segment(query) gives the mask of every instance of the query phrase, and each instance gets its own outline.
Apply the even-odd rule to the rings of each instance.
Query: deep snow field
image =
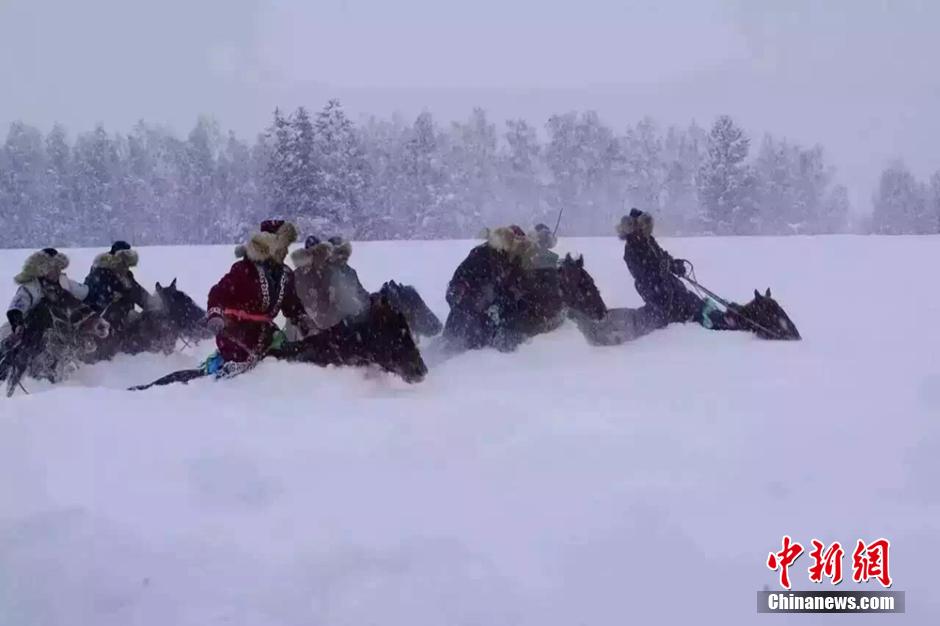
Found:
[[[246,376],[219,383],[208,379],[134,394],[122,389],[198,363],[213,347],[208,342],[172,355],[127,356],[81,370],[72,381],[55,387],[26,380],[31,394],[0,400],[0,626],[173,626],[456,625],[795,624],[940,623],[940,297],[934,271],[940,264],[940,237],[837,237],[665,239],[664,247],[695,262],[700,281],[727,297],[747,301],[754,288],[770,287],[802,332],[803,342],[766,342],[746,334],[710,332],[694,325],[674,326],[619,347],[589,347],[571,323],[508,354],[479,350],[434,365],[425,382],[412,386],[379,372],[268,362]],[[877,589],[851,582],[851,548],[857,539],[890,538],[893,589],[907,591],[906,616],[756,615],[755,591],[778,584],[764,562],[786,533],[807,546],[814,537],[847,545],[844,590]],[[415,285],[443,320],[445,284],[473,242],[354,243],[352,263],[370,290],[391,277]],[[173,279],[204,306],[207,289],[233,262],[232,246],[143,248],[137,276],[147,286]],[[581,251],[609,306],[639,306],[617,239],[563,239],[558,249]],[[0,251],[0,298],[5,306],[26,250]],[[95,250],[74,250],[69,274],[83,280]],[[795,589],[808,588],[809,548],[791,569]]]

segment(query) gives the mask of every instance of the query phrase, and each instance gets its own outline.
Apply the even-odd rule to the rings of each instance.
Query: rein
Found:
[[[683,260],[683,262],[689,266],[689,275],[680,277],[693,286],[700,297],[706,296],[722,305],[726,310],[747,323],[775,338],[780,340],[784,339],[783,335],[779,332],[773,329],[766,327],[740,312],[739,307],[732,306],[732,304],[698,282],[695,273],[694,266],[691,261]]]

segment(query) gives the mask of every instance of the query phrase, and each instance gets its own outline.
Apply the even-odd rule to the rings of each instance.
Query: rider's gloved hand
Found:
[[[300,331],[303,336],[309,335],[315,331],[316,326],[312,318],[306,315],[303,315],[294,320],[294,323]]]
[[[686,266],[686,261],[683,259],[674,259],[671,264],[670,271],[677,276],[685,276],[687,271]]]
[[[206,323],[206,327],[213,335],[217,335],[224,330],[225,324],[225,320],[220,316],[213,316],[208,319]]]
[[[17,333],[23,326],[24,317],[22,311],[16,309],[12,309],[7,312],[7,316],[12,332]]]
[[[668,258],[660,258],[658,265],[659,273],[661,277],[665,277],[672,273],[672,261]]]
[[[94,334],[99,338],[103,339],[108,337],[111,331],[111,327],[110,323],[103,319],[98,319],[95,323],[93,330]]]

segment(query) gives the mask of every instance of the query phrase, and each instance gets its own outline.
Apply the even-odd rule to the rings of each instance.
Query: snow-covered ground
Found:
[[[940,296],[931,274],[940,263],[940,238],[825,237],[665,240],[672,253],[695,260],[699,278],[717,292],[741,300],[769,285],[805,337],[801,343],[764,342],[751,336],[677,325],[621,347],[591,348],[571,325],[530,342],[513,355],[479,350],[436,365],[424,383],[412,387],[384,374],[270,362],[237,379],[131,393],[121,389],[194,364],[212,349],[206,343],[171,356],[125,357],[80,371],[74,380],[54,388],[27,381],[31,394],[0,400],[0,624],[7,626],[407,625],[750,624],[762,619],[785,623],[883,623],[891,616],[756,616],[755,591],[778,584],[764,561],[787,533],[807,546],[813,537],[853,546],[856,539],[890,538],[894,589],[907,591],[907,624],[940,624],[940,485]],[[472,242],[357,243],[352,260],[368,288],[392,277],[415,285],[443,318],[445,284]],[[142,249],[138,275],[147,286],[174,278],[199,301],[232,260],[231,247]],[[559,247],[582,252],[610,306],[639,305],[615,239],[569,239]],[[11,280],[26,251],[0,251],[0,300],[13,296]],[[72,277],[83,278],[94,251],[72,251]],[[791,569],[796,588],[808,588],[806,554]]]

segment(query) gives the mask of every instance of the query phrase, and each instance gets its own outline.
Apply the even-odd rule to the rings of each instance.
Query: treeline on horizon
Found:
[[[610,235],[620,216],[634,206],[654,212],[659,234],[775,235],[862,232],[894,234],[940,232],[940,171],[927,183],[919,182],[900,162],[883,171],[870,219],[861,226],[851,225],[848,195],[820,146],[806,147],[765,134],[757,146],[729,116],[720,116],[708,130],[697,125],[661,128],[649,117],[619,131],[608,126],[593,112],[571,112],[550,117],[542,128],[520,119],[496,125],[482,109],[474,109],[466,121],[440,124],[426,111],[413,120],[370,118],[354,124],[335,100],[314,114],[302,107],[289,114],[277,109],[269,126],[250,143],[229,132],[224,134],[212,118],[202,117],[184,140],[161,127],[140,121],[127,133],[109,133],[102,125],[71,139],[59,124],[46,133],[21,122],[11,124],[0,153],[0,247],[77,246],[102,245],[120,237],[136,244],[221,243],[239,240],[264,217],[277,216],[296,220],[303,233],[339,234],[358,239],[390,239],[474,237],[485,225],[517,223],[528,228],[540,221],[552,224],[563,208],[563,235]]]

